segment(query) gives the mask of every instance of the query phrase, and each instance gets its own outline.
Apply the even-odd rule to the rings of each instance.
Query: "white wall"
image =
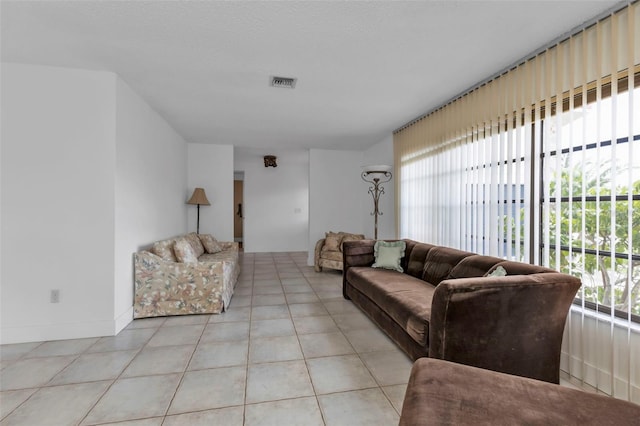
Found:
[[[116,76],[110,73],[14,64],[2,64],[1,95],[1,152],[1,210],[2,246],[0,343],[58,339],[113,334],[114,230],[115,110]],[[49,303],[50,289],[60,289],[60,304]]]
[[[199,144],[190,143],[187,148],[188,156],[188,180],[189,194],[184,198],[183,203],[187,201],[196,187],[203,187],[211,206],[200,206],[200,234],[211,234],[220,241],[233,241],[233,190],[234,156],[233,145],[221,145]],[[195,232],[197,224],[197,205],[186,205],[188,212],[188,232]]]
[[[383,185],[384,191],[379,200],[379,209],[383,214],[378,217],[378,239],[393,239],[397,238],[396,231],[395,189],[396,185],[396,175],[395,170],[392,170],[393,177],[391,181]],[[393,140],[393,136],[389,135],[388,137],[363,152],[364,157],[363,162],[364,165],[394,165]],[[373,199],[371,195],[367,193],[368,187],[363,190],[365,195],[364,204],[363,219],[365,234],[373,239],[374,232],[374,218],[370,215],[373,211]]]
[[[358,151],[324,150],[312,149],[310,153],[309,178],[309,231],[307,244],[309,253],[308,264],[313,265],[314,248],[317,240],[324,238],[325,232],[330,231],[338,232],[365,233],[365,229],[362,217],[364,194],[367,194],[367,184],[360,178],[361,168],[363,161],[363,153]]]
[[[116,162],[115,185],[115,266],[114,297],[116,332],[131,321],[133,300],[133,264],[132,253],[158,240],[185,233],[187,229],[187,207],[185,203],[188,192],[187,183],[187,145],[183,138],[168,125],[165,120],[134,92],[122,79],[118,78],[116,92]]]
[[[309,165],[308,152],[304,150],[288,150],[284,151],[272,150],[268,152],[250,149],[235,149],[235,171],[244,171],[244,198],[243,202],[244,224],[243,244],[246,252],[267,252],[304,251],[308,249],[309,209]],[[264,168],[263,155],[276,154],[278,167]]]
[[[186,143],[173,129],[119,78],[112,73],[18,64],[2,64],[1,225],[0,343],[11,343],[113,335],[132,320],[133,284],[132,253],[156,240],[184,233],[186,229],[187,165]],[[60,303],[49,303],[51,289],[60,290]]]

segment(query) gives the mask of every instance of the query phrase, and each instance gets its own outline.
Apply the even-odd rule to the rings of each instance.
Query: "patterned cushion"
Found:
[[[223,250],[222,246],[218,242],[212,235],[206,234],[200,234],[199,237],[207,253],[212,254],[217,253]]]
[[[177,258],[179,262],[186,263],[197,262],[198,260],[197,256],[196,256],[191,244],[186,238],[181,238],[176,240],[174,244],[174,251]]]
[[[339,251],[342,240],[343,235],[339,233],[329,232],[325,234],[325,242],[323,247],[323,251]]]
[[[343,253],[342,253],[338,251],[324,251],[322,255],[322,259],[329,260],[337,261],[338,262],[342,262],[343,260]]]
[[[196,258],[203,254],[205,251],[204,247],[198,236],[198,234],[194,233],[189,233],[184,237],[188,240],[192,247],[195,254]]]
[[[174,262],[178,262],[174,252],[173,248],[175,241],[174,239],[169,239],[160,241],[154,243],[151,249],[152,253],[160,257],[164,260]]]

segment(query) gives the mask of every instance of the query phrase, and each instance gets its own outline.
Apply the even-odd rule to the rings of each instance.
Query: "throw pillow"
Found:
[[[403,268],[400,266],[401,260],[405,253],[406,245],[405,241],[396,241],[392,242],[380,241],[376,241],[374,248],[375,263],[371,267],[378,268],[391,269],[399,272],[403,272]]]
[[[342,239],[342,235],[338,233],[328,232],[325,237],[325,242],[323,248],[323,252],[324,250],[331,251],[340,251],[340,246]]]
[[[499,266],[486,276],[495,277],[497,277],[506,276],[507,274],[506,270],[501,266]]]
[[[204,253],[205,249],[200,239],[196,233],[193,232],[188,234],[184,237],[190,243],[192,247],[196,257],[198,257]]]
[[[167,239],[169,240],[165,240],[159,241],[154,243],[152,247],[152,252],[163,259],[167,261],[173,262],[177,262],[177,258],[175,256],[173,248],[175,240],[171,239]]]
[[[212,254],[220,252],[223,250],[221,246],[217,240],[213,236],[209,234],[199,234],[199,237],[207,253]]]
[[[198,259],[189,241],[184,238],[180,238],[175,241],[174,246],[174,252],[178,261],[184,263],[198,262]]]

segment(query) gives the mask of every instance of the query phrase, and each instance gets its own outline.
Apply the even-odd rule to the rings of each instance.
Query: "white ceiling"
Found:
[[[412,2],[396,1],[287,1],[283,2],[213,1],[88,1],[58,2],[1,1],[1,60],[6,61],[110,71],[117,73],[170,123],[188,142],[226,144],[244,147],[289,149],[295,148],[361,149],[386,139],[394,129],[424,113],[573,28],[620,2],[605,0],[506,1],[452,0]],[[294,90],[269,87],[269,78],[274,75],[299,78]]]

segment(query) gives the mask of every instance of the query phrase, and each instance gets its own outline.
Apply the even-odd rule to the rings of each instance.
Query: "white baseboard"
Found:
[[[0,329],[0,344],[9,344],[33,342],[98,337],[115,335],[114,330],[115,320],[107,320],[105,321],[100,321],[57,324],[48,324],[14,327],[4,327]]]
[[[131,306],[123,313],[115,319],[115,324],[114,335],[119,333],[123,329],[130,323],[133,321],[133,307]]]

